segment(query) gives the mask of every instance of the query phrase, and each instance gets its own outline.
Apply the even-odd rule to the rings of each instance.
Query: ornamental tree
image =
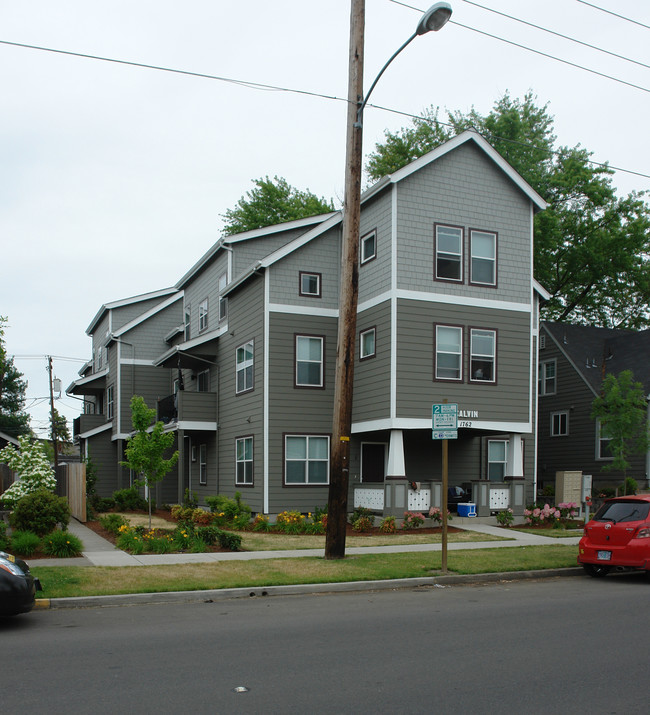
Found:
[[[2,504],[11,508],[23,497],[40,489],[46,489],[52,492],[56,489],[56,478],[47,456],[42,446],[37,442],[31,442],[28,436],[24,435],[19,438],[20,448],[9,445],[0,451],[0,462],[7,464],[12,470],[18,474],[18,480],[11,485],[0,497]]]
[[[139,484],[145,486],[147,490],[149,513],[149,529],[151,529],[152,495],[152,486],[161,481],[168,472],[176,465],[179,454],[177,450],[166,460],[163,455],[173,446],[175,435],[171,432],[165,432],[163,423],[159,421],[152,425],[156,414],[155,410],[148,408],[144,399],[138,395],[134,395],[130,401],[134,434],[128,439],[125,451],[126,460],[120,463],[130,469],[140,477]]]

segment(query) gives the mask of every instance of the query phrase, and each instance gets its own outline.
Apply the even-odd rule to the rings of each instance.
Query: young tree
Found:
[[[630,465],[628,458],[630,454],[644,454],[650,445],[647,415],[647,404],[642,383],[634,381],[632,370],[625,370],[617,376],[608,373],[603,381],[601,395],[593,400],[591,417],[600,420],[602,436],[609,439],[609,448],[614,459],[602,468],[604,470],[621,470],[624,474],[624,480]]]
[[[7,324],[7,318],[0,315],[0,430],[11,436],[30,435],[31,431],[29,421],[29,415],[24,411],[25,403],[25,392],[28,384],[22,379],[24,375],[15,368],[13,359],[8,356],[5,348],[4,335]]]
[[[411,126],[394,133],[386,132],[384,144],[377,144],[367,163],[366,171],[372,181],[392,172],[466,129],[473,129],[485,136],[495,148],[550,205],[535,217],[535,276],[552,295],[543,307],[544,319],[610,327],[637,329],[650,326],[650,269],[647,258],[650,247],[650,209],[640,195],[633,193],[623,198],[617,197],[611,181],[612,169],[590,163],[591,153],[580,147],[557,147],[552,118],[545,106],[537,106],[533,95],[529,92],[522,100],[503,96],[485,117],[473,109],[468,113],[448,112],[446,124],[438,119],[438,110],[430,109]]]
[[[164,424],[159,421],[151,426],[154,421],[156,413],[154,409],[148,408],[142,396],[134,395],[131,400],[132,423],[135,434],[129,438],[125,452],[126,460],[120,464],[132,470],[141,477],[141,483],[146,486],[149,506],[149,529],[151,529],[152,491],[152,486],[161,481],[168,472],[176,465],[179,454],[177,450],[168,460],[162,455],[174,445],[174,434],[170,432],[164,432]]]
[[[308,190],[302,191],[290,186],[284,178],[275,176],[272,181],[268,176],[263,179],[252,180],[256,187],[239,199],[235,208],[227,210],[222,216],[225,221],[224,235],[231,235],[245,231],[330,212],[334,210],[333,203],[317,196]]]

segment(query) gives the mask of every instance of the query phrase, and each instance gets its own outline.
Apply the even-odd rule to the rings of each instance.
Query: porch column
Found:
[[[402,517],[408,505],[407,488],[402,430],[391,430],[387,470],[384,489],[384,516],[392,515],[398,517]]]
[[[177,492],[178,504],[182,504],[184,497],[184,483],[185,463],[186,459],[185,452],[185,439],[184,430],[180,429],[177,432],[177,448],[179,453],[179,457],[177,463]]]
[[[518,477],[524,477],[523,458],[523,453],[522,438],[521,434],[511,434],[508,441],[507,466],[507,476]]]

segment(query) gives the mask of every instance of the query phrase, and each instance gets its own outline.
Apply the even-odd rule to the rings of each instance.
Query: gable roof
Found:
[[[167,288],[151,292],[103,304],[91,322],[86,330],[86,335],[91,335],[104,314],[110,310],[158,298],[162,298],[168,296],[177,292],[175,288]]]
[[[632,370],[635,379],[643,384],[646,395],[650,390],[650,330],[636,331],[557,323],[543,321],[541,325],[560,350],[572,364],[574,368],[595,394],[599,394],[603,379],[606,374],[616,375],[625,370]]]

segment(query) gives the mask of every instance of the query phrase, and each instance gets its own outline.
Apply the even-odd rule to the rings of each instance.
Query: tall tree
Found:
[[[302,191],[290,186],[284,178],[275,176],[272,181],[268,176],[263,179],[252,180],[256,187],[240,198],[234,209],[228,209],[222,217],[225,221],[224,235],[231,235],[245,231],[330,212],[334,210],[332,201],[320,198],[308,190]]]
[[[647,404],[642,383],[634,380],[632,371],[626,369],[617,376],[608,373],[603,381],[601,393],[592,403],[592,418],[600,420],[601,435],[609,440],[609,447],[613,460],[604,466],[602,470],[620,470],[625,475],[630,466],[629,459],[630,454],[643,454],[647,452],[650,442],[648,431]]]
[[[637,329],[650,326],[650,268],[648,261],[650,246],[650,210],[642,195],[634,193],[622,198],[617,196],[611,181],[612,169],[590,163],[591,153],[581,147],[556,146],[552,117],[547,106],[537,106],[531,92],[522,99],[513,99],[506,93],[485,117],[473,109],[469,113],[448,112],[445,123],[438,119],[439,110],[432,108],[409,126],[394,133],[386,132],[384,142],[376,146],[367,163],[367,174],[372,181],[392,172],[466,129],[473,129],[484,135],[496,149],[550,205],[535,217],[535,276],[552,295],[544,307],[545,319],[602,326]]]
[[[147,407],[145,400],[140,395],[134,395],[131,399],[132,424],[135,434],[128,439],[125,451],[126,460],[120,463],[135,472],[141,479],[141,483],[145,485],[147,489],[149,512],[149,529],[151,529],[152,495],[152,486],[161,481],[164,477],[175,465],[178,459],[179,454],[177,450],[166,460],[163,455],[174,445],[174,434],[170,432],[165,432],[163,423],[159,421],[154,423],[156,411]]]
[[[13,359],[8,356],[5,345],[4,337],[7,324],[7,318],[0,315],[0,431],[14,437],[31,434],[29,414],[24,411],[25,403],[25,392],[28,384],[23,379],[23,374],[15,367]]]

